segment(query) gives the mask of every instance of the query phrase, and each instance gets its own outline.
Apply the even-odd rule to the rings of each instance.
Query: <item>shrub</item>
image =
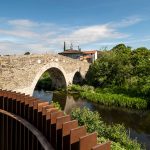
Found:
[[[59,103],[57,102],[52,101],[52,103],[56,109],[57,108],[58,110],[62,110],[62,109]]]
[[[111,125],[106,125],[102,120],[98,112],[93,112],[91,111],[87,108],[79,109],[81,108],[77,108],[72,110],[71,115],[72,119],[77,119],[79,123],[79,125],[85,125],[86,128],[89,133],[96,131],[98,134],[98,141],[103,143],[104,142],[110,140],[112,141],[111,146],[112,150],[139,150],[141,149],[141,145],[135,140],[131,140],[128,135],[126,130],[124,126],[119,124]]]

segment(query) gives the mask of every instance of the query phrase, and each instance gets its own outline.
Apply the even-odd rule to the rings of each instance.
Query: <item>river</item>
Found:
[[[129,135],[132,139],[136,139],[141,143],[146,145],[146,149],[149,150],[150,150],[150,111],[139,111],[126,109],[115,107],[108,107],[104,106],[91,102],[85,100],[80,98],[77,94],[72,94],[74,95],[57,92],[55,92],[35,91],[34,92],[33,96],[50,102],[50,101],[59,102],[59,105],[60,103],[62,109],[68,114],[71,112],[72,108],[79,107],[87,107],[91,110],[94,111],[98,111],[104,122],[105,122],[108,124],[116,123],[123,124],[124,124],[129,134]]]

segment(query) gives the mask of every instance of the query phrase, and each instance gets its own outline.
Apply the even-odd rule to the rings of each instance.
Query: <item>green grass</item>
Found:
[[[74,85],[69,89],[72,90],[78,91],[81,97],[93,102],[95,102],[103,105],[110,106],[114,106],[127,108],[136,109],[143,109],[141,110],[147,109],[148,105],[147,101],[144,99],[136,97],[130,97],[126,95],[122,94],[118,94],[110,93],[110,91],[109,90],[107,94],[107,91],[94,89],[93,87],[89,86],[84,86],[82,87],[78,85]]]
[[[119,94],[102,93],[86,92],[81,92],[80,94],[82,98],[86,98],[88,100],[102,104],[103,105],[110,106],[114,105],[113,106],[123,107],[135,109],[145,109],[147,108],[147,104],[146,100],[139,98],[133,98]]]

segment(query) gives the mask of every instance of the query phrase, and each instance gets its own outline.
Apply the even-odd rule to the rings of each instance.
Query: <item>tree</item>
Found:
[[[30,55],[30,52],[25,52],[24,55]]]
[[[126,84],[126,79],[127,81],[130,77],[132,72],[132,66],[130,62],[131,49],[130,47],[126,47],[124,44],[120,44],[116,46],[111,50],[106,52],[95,62],[95,63],[91,65],[86,77],[87,77],[87,79],[90,83],[90,84],[98,86],[114,85],[121,86]]]
[[[112,51],[116,53],[117,54],[129,54],[131,51],[131,47],[127,46],[123,44],[120,44],[116,45],[116,46],[112,48]]]
[[[105,53],[92,64],[91,65],[88,72],[87,71],[86,79],[88,83],[89,84],[94,86],[107,87],[117,87],[118,89],[122,89],[128,93],[133,96],[149,97],[150,95],[150,50],[144,47],[141,47],[131,51],[131,47],[126,46],[123,44],[119,44],[106,53]]]

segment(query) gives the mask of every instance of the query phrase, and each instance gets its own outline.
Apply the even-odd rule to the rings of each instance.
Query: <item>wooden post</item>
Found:
[[[42,110],[43,106],[46,106],[50,103],[48,102],[45,102],[37,104],[38,109],[37,116],[37,126],[38,130],[42,132]]]
[[[82,136],[86,135],[86,130],[84,126],[79,127],[74,129],[71,129],[70,136],[70,138],[71,150],[80,150],[79,147],[80,147],[79,142],[79,138]]]
[[[54,107],[51,103],[51,105],[45,106],[42,107],[42,132],[45,137],[47,134],[46,123],[47,125],[46,118],[46,111],[51,108],[55,108]]]
[[[111,142],[109,140],[108,142],[101,144],[99,144],[93,147],[92,150],[110,150],[111,148]]]
[[[45,121],[43,117],[43,122],[47,123],[45,124],[46,126],[45,132],[47,140],[50,142],[51,138],[51,113],[58,112],[58,109],[54,108],[51,108],[47,110],[46,115],[46,119]]]
[[[63,134],[62,132],[63,146],[63,150],[70,150],[71,147],[69,146],[71,145],[70,140],[70,133],[71,129],[77,128],[78,126],[78,121],[77,120],[74,120],[64,123],[63,124],[62,130]]]
[[[82,137],[80,137],[80,150],[91,150],[91,148],[97,144],[97,133],[90,133],[92,134],[88,134]]]
[[[58,117],[56,121],[56,140],[57,142],[56,149],[62,150],[62,127],[64,122],[67,122],[71,120],[71,119],[70,115],[65,115],[67,116]]]
[[[51,129],[50,138],[51,136],[50,141],[51,143],[55,150],[56,148],[56,123],[57,117],[60,117],[64,115],[64,112],[60,111],[56,112],[51,113]]]

